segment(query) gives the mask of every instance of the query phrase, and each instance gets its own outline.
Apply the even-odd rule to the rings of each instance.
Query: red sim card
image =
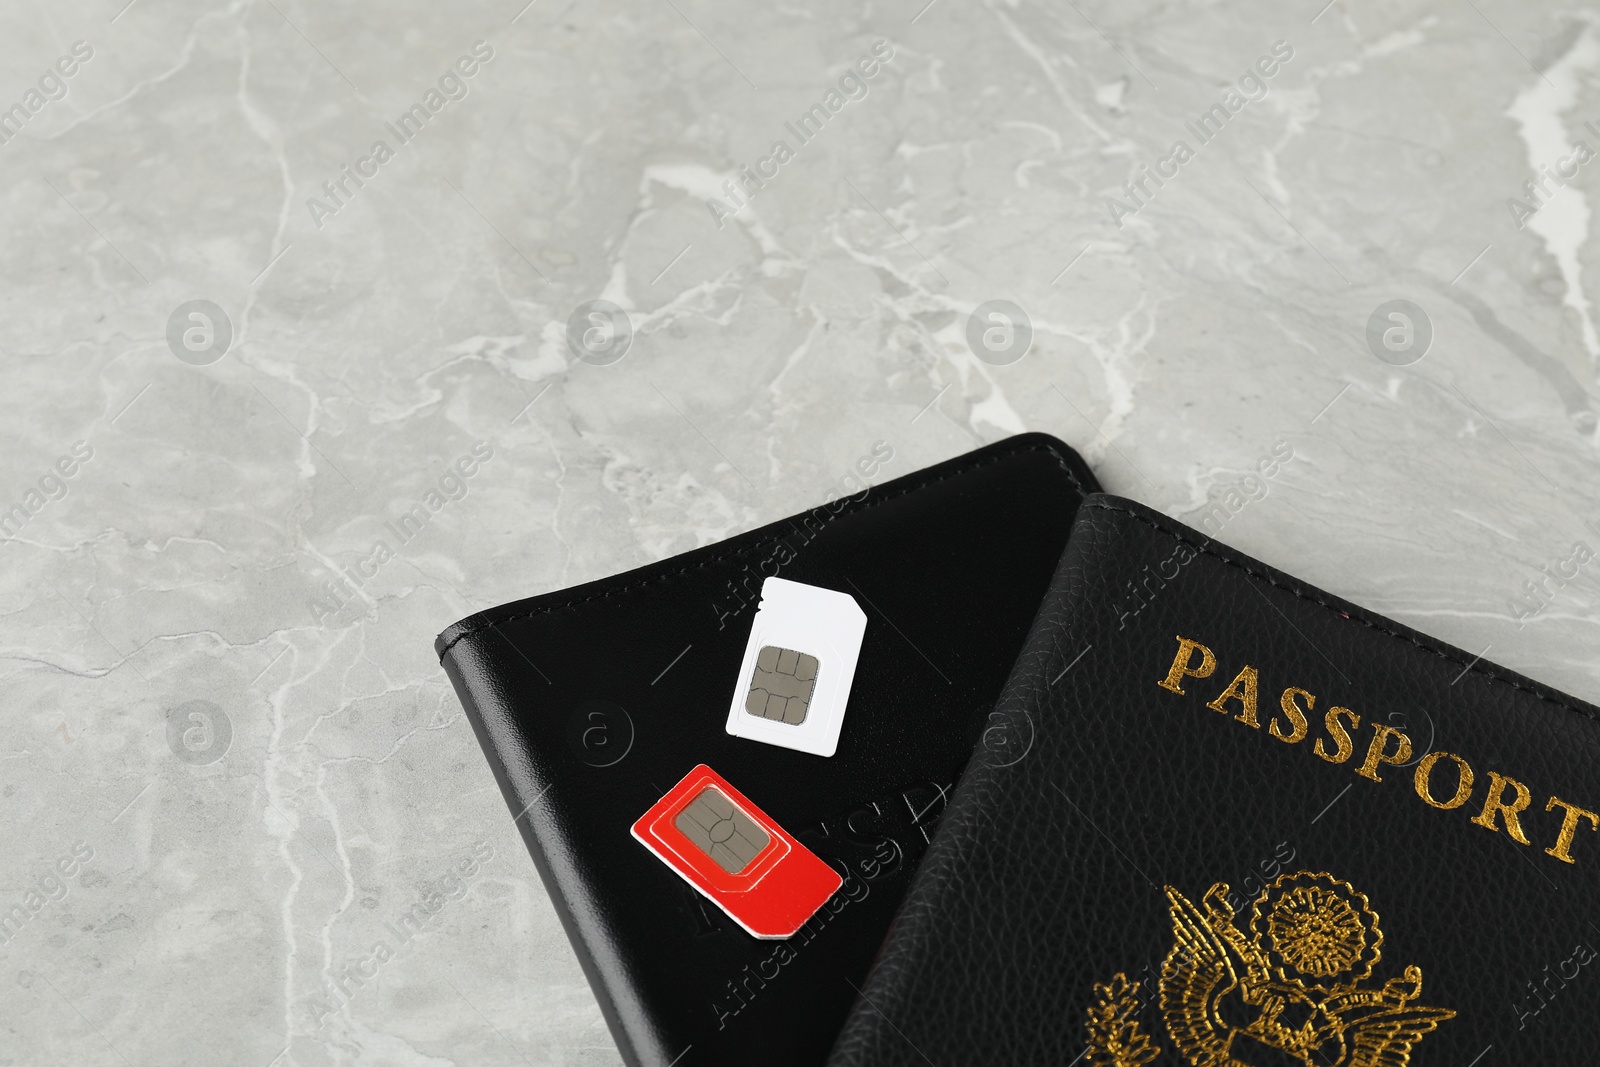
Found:
[[[794,935],[842,885],[842,877],[705,764],[695,768],[632,825],[632,835],[754,937],[780,940]]]

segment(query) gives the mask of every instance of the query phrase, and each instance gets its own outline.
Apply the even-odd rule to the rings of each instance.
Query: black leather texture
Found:
[[[1594,707],[1317,590],[1133,502],[1098,495],[1087,500],[1023,653],[917,873],[882,954],[834,1049],[832,1067],[1026,1064],[1397,1067],[1590,1066],[1600,1060],[1600,839],[1600,731]],[[1285,689],[1307,723],[1304,738],[1282,702]],[[1337,706],[1334,723],[1350,737],[1348,757],[1326,717]],[[1460,805],[1461,763],[1474,779]]]
[[[1069,447],[1043,434],[1013,438],[746,534],[606,580],[505,605],[451,625],[435,644],[628,1064],[816,1065],[824,1062],[956,780],[983,728],[1026,636],[1092,476]],[[841,873],[846,883],[804,930],[784,942],[749,936],[630,836],[630,826],[687,772],[703,761]],[[850,593],[869,619],[837,752],[826,758],[729,736],[723,729],[764,576],[773,575]]]

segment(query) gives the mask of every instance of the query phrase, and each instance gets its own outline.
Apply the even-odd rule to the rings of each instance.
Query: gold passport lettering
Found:
[[[1303,689],[1291,687],[1284,690],[1280,698],[1280,708],[1291,727],[1290,733],[1283,732],[1276,718],[1269,723],[1269,733],[1279,740],[1289,744],[1298,743],[1308,735],[1308,715],[1314,708],[1316,697]],[[1300,705],[1300,701],[1304,701],[1304,709]]]
[[[1496,821],[1498,815],[1507,833],[1524,846],[1531,844],[1521,826],[1519,814],[1530,805],[1532,798],[1527,785],[1490,770],[1491,783],[1481,813],[1472,820],[1475,824],[1491,830],[1498,829]],[[1506,798],[1508,791],[1515,794],[1509,802]]]
[[[1574,863],[1569,853],[1578,825],[1579,818],[1588,819],[1590,831],[1600,830],[1600,815],[1577,806],[1552,795],[1544,806],[1547,812],[1553,811],[1556,807],[1563,807],[1565,814],[1555,847],[1546,850],[1547,854],[1568,863]]]
[[[1216,658],[1210,649],[1192,640],[1178,636],[1179,645],[1178,652],[1165,679],[1157,684],[1179,695],[1184,695],[1185,691],[1180,684],[1184,677],[1203,679],[1208,678],[1216,669]],[[1196,651],[1201,652],[1201,660],[1199,664],[1192,662]]]
[[[1314,751],[1316,755],[1331,763],[1340,764],[1346,762],[1354,751],[1354,745],[1350,734],[1342,724],[1341,719],[1348,719],[1350,723],[1350,730],[1360,729],[1360,717],[1347,708],[1335,706],[1328,709],[1324,718],[1324,724],[1329,736],[1336,744],[1338,750],[1331,752],[1325,748],[1325,738],[1318,738],[1315,743]]]
[[[1363,763],[1356,773],[1375,781],[1382,781],[1377,770],[1381,764],[1403,766],[1411,759],[1412,746],[1408,737],[1400,730],[1381,724],[1374,724],[1375,733]],[[1397,742],[1393,752],[1386,751],[1390,738]]]
[[[1470,764],[1460,756],[1443,750],[1436,750],[1424,756],[1417,766],[1414,776],[1414,787],[1419,797],[1431,806],[1443,810],[1453,810],[1465,804],[1472,792],[1475,776]],[[1433,771],[1438,762],[1449,759],[1457,768],[1457,784],[1455,793],[1449,801],[1439,801],[1432,792]]]
[[[1238,700],[1240,705],[1237,720],[1253,728],[1259,728],[1257,707],[1258,699],[1258,676],[1255,667],[1245,665],[1229,686],[1217,697],[1206,705],[1207,707],[1226,715],[1230,709],[1225,705],[1228,700]]]
[[[1542,851],[1565,864],[1576,863],[1571,853],[1579,830],[1600,831],[1600,813],[1551,795],[1541,807],[1535,805],[1535,792],[1524,782],[1491,769],[1481,777],[1463,755],[1434,749],[1417,760],[1411,780],[1415,793],[1426,805],[1444,812],[1464,808],[1472,812],[1469,822],[1492,832],[1503,833],[1521,845],[1532,846],[1524,821],[1538,833],[1546,833],[1547,815],[1560,809],[1562,820],[1552,845]],[[1312,753],[1331,764],[1350,764],[1360,746],[1364,751],[1353,772],[1374,782],[1383,783],[1386,768],[1406,769],[1416,754],[1412,740],[1403,730],[1370,720],[1371,737],[1362,737],[1362,717],[1355,710],[1334,704],[1321,715],[1322,730],[1312,743]],[[1205,706],[1253,729],[1260,729],[1259,698],[1262,683],[1259,668],[1246,663]],[[1218,660],[1212,649],[1195,639],[1176,635],[1178,647],[1166,675],[1156,683],[1159,687],[1182,696],[1217,672]],[[1297,745],[1311,736],[1317,697],[1306,689],[1292,686],[1282,689],[1276,712],[1269,712],[1267,733],[1284,744]],[[1481,801],[1468,806],[1482,783]]]
[[[1304,871],[1279,876],[1255,898],[1244,930],[1238,925],[1226,882],[1213,885],[1198,907],[1175,888],[1165,886],[1175,941],[1159,976],[1159,1019],[1173,1045],[1192,1067],[1237,1067],[1290,1062],[1313,1067],[1408,1067],[1414,1046],[1456,1012],[1416,1003],[1422,992],[1422,971],[1413,964],[1385,982],[1368,981],[1381,958],[1384,934],[1366,896],[1329,873]],[[1142,1029],[1141,1016],[1151,997],[1142,993],[1142,984],[1121,973],[1094,988],[1099,1001],[1087,1009],[1088,1067],[1143,1067],[1163,1052]]]

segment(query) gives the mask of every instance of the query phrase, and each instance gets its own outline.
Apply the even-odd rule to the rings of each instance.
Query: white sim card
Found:
[[[726,724],[727,734],[823,756],[835,754],[866,625],[866,616],[849,594],[769,576],[763,581],[760,606],[754,618]]]

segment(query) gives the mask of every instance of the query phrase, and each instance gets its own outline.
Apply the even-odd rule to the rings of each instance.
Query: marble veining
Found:
[[[6,736],[0,743],[0,1064],[617,1064],[596,1005],[430,646],[434,633],[472,610],[660,559],[818,504],[878,448],[885,480],[1022,430],[1048,430],[1082,450],[1105,483],[1325,588],[1592,701],[1599,699],[1599,361],[1591,198],[1600,150],[1600,7],[1538,3],[990,2],[735,5],[708,0],[178,3],[66,0],[12,5],[0,16],[1,351],[7,371],[0,507]]]

